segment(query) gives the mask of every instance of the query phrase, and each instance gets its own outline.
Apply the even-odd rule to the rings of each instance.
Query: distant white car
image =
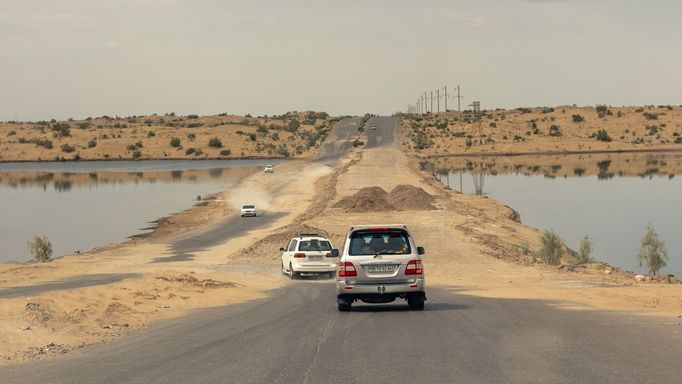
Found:
[[[376,126],[373,125],[373,127],[372,125],[370,129],[372,130],[376,130],[377,129]]]
[[[243,205],[241,208],[241,217],[245,217],[247,216],[252,217],[256,217],[257,213],[256,206],[251,204],[247,204],[249,205]]]
[[[273,166],[268,164],[269,165],[265,165],[264,172],[267,173],[273,173]]]
[[[338,268],[339,254],[338,250],[334,249],[330,241],[326,238],[317,234],[302,234],[297,237],[291,239],[287,246],[280,248],[282,273],[293,279],[302,274],[325,274],[330,277],[334,277]]]

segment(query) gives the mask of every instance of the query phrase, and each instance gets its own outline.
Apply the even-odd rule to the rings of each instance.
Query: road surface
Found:
[[[632,314],[558,309],[554,304],[540,301],[485,298],[463,295],[457,288],[429,287],[425,311],[409,311],[402,301],[385,305],[355,305],[350,313],[336,312],[334,283],[327,280],[297,280],[276,291],[268,298],[247,303],[196,312],[186,317],[162,322],[112,343],[86,348],[79,353],[62,359],[0,367],[0,383],[375,383],[669,383],[682,383],[679,361],[682,354],[682,319],[636,316]],[[375,124],[378,130],[368,133],[367,148],[395,145],[396,120],[375,117],[368,125]],[[179,256],[233,234],[228,231],[197,238],[173,245]]]
[[[484,298],[458,294],[456,289],[432,288],[428,291],[429,299],[425,311],[409,311],[403,302],[385,305],[356,305],[350,313],[336,312],[334,284],[330,281],[296,281],[264,300],[198,312],[184,318],[163,322],[119,341],[87,349],[79,354],[62,359],[0,368],[2,383],[375,383],[666,383],[681,382],[679,358],[682,354],[681,326],[675,321],[591,311],[559,310],[543,302]]]

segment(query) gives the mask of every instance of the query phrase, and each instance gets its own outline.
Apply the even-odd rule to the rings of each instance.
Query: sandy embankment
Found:
[[[298,161],[277,166],[274,174],[253,174],[241,183],[204,204],[166,219],[160,229],[151,235],[119,245],[112,245],[80,255],[70,255],[43,264],[0,264],[0,363],[15,362],[25,359],[59,355],[88,344],[107,341],[149,324],[155,320],[180,316],[193,309],[235,303],[262,297],[270,290],[286,283],[273,262],[276,255],[264,254],[252,255],[247,261],[241,257],[240,250],[293,222],[312,202],[316,192],[315,181],[331,173],[330,167]],[[208,230],[235,215],[235,207],[247,201],[256,203],[266,217],[271,214],[275,219],[254,230],[198,251],[191,260],[175,262],[154,262],[173,255],[171,245],[179,238]],[[72,289],[46,289],[46,285],[58,281],[72,282]],[[112,279],[112,283],[100,283],[89,286],[77,286],[83,280]],[[33,291],[14,294],[4,289],[17,289],[17,287],[32,287]]]
[[[161,318],[179,316],[191,309],[232,303],[262,296],[267,290],[288,282],[279,276],[277,248],[303,227],[327,233],[339,247],[349,225],[356,223],[405,223],[412,229],[419,244],[428,248],[424,259],[429,284],[451,287],[459,293],[491,297],[549,300],[563,308],[625,310],[672,316],[682,315],[682,285],[638,284],[628,275],[617,273],[607,275],[597,266],[583,269],[555,268],[534,263],[527,250],[538,249],[538,231],[510,219],[511,210],[500,203],[486,198],[459,194],[445,188],[430,174],[420,171],[415,162],[396,147],[366,149],[353,154],[343,165],[332,171],[324,167],[297,162],[280,166],[274,175],[255,175],[209,204],[208,208],[188,214],[189,227],[217,223],[231,213],[229,201],[240,196],[263,199],[258,202],[272,212],[285,213],[265,226],[196,253],[193,260],[165,263],[153,263],[154,258],[169,256],[169,237],[152,238],[76,257],[65,257],[45,265],[0,265],[0,288],[35,284],[84,274],[107,273],[140,273],[137,277],[109,284],[64,291],[54,291],[28,297],[0,298],[0,331],[3,355],[15,361],[45,354],[46,344],[55,343],[46,354],[59,353],[76,345],[107,340]],[[420,188],[434,197],[433,209],[407,208],[399,203],[381,209],[351,210],[334,205],[365,187],[379,187],[388,192],[401,184]],[[182,227],[182,222],[173,222],[169,230]],[[201,214],[207,215],[204,221],[194,219]],[[238,286],[223,286],[229,282]]]
[[[418,242],[428,249],[424,259],[429,284],[453,287],[460,293],[489,297],[547,300],[564,308],[625,310],[657,315],[682,316],[682,284],[637,283],[632,275],[615,271],[606,275],[604,264],[594,264],[583,268],[551,267],[534,262],[530,252],[539,248],[539,231],[510,219],[512,210],[501,203],[484,197],[459,194],[446,188],[429,173],[420,171],[416,161],[411,161],[401,150],[391,148],[365,151],[362,161],[338,178],[338,197],[329,203],[331,207],[343,197],[355,193],[361,188],[378,186],[388,192],[400,184],[409,184],[421,188],[435,197],[435,209],[416,209],[363,212],[346,212],[342,209],[330,208],[324,214],[310,220],[309,224],[337,235],[345,234],[348,225],[355,223],[405,223],[412,229]]]

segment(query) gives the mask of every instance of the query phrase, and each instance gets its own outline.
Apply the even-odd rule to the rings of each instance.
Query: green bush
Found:
[[[656,120],[658,119],[658,115],[653,113],[645,112],[644,111],[643,116],[648,120]]]
[[[255,133],[251,133],[248,135],[250,140],[252,141],[256,141],[257,137]]]
[[[645,234],[641,241],[641,247],[637,255],[638,262],[640,267],[645,266],[655,276],[658,270],[659,270],[667,265],[666,261],[668,260],[667,250],[663,241],[659,239],[657,234],[651,224],[647,225]]]
[[[607,131],[603,129],[599,129],[594,135],[594,136],[597,140],[607,142],[611,142],[612,140]]]
[[[549,127],[549,136],[557,137],[562,136],[562,134],[559,126],[554,124]]]
[[[578,114],[573,114],[572,117],[572,121],[575,123],[579,123],[584,121],[585,120],[584,117]]]
[[[192,133],[188,133],[190,134],[187,134],[187,137],[189,141],[194,141],[196,138],[196,134]]]
[[[543,232],[541,240],[541,246],[538,255],[541,260],[546,263],[552,265],[556,265],[560,264],[562,256],[564,252],[564,244],[562,239],[557,234],[550,230],[547,230]]]
[[[51,128],[55,135],[56,136],[62,137],[66,137],[70,136],[70,128],[69,124],[65,123],[54,123]]]
[[[33,239],[27,242],[27,246],[35,261],[40,262],[44,262],[49,261],[51,257],[53,252],[51,243],[46,235],[39,236],[35,235]]]
[[[360,140],[356,139],[353,142],[353,147],[356,147],[364,145],[364,142]]]
[[[185,152],[186,155],[190,155],[194,153],[195,153],[195,148],[191,147],[189,148],[187,148]]]
[[[191,114],[186,117],[189,119],[197,119],[198,117],[199,116],[195,114]]]
[[[127,145],[126,149],[129,151],[134,151],[138,148],[133,144],[128,144],[130,145]]]
[[[578,256],[579,256],[579,263],[586,263],[590,261],[591,261],[592,246],[592,242],[587,235],[581,240]]]
[[[296,119],[292,119],[289,123],[287,129],[290,132],[296,132],[300,126],[300,122]]]
[[[141,151],[140,151],[136,149],[137,150],[134,150],[132,155],[133,159],[139,159],[142,155]]]
[[[156,135],[154,131],[149,131],[148,130],[147,135],[148,138],[155,137]]]
[[[612,114],[609,109],[606,105],[598,105],[596,106],[596,110],[597,112],[599,117],[602,118],[606,115],[610,115]]]
[[[61,146],[61,150],[66,153],[69,153],[75,151],[75,148],[72,146],[68,144],[64,144],[62,145]]]
[[[180,138],[174,137],[173,137],[170,142],[170,144],[171,146],[176,148],[180,146],[181,145],[181,141]]]
[[[98,142],[94,139],[91,139],[88,143],[88,148],[92,148],[96,147],[97,143]]]
[[[212,138],[211,138],[208,143],[209,147],[217,148],[221,148],[223,145],[220,139],[216,137]]]
[[[137,148],[141,148],[143,147],[143,143],[140,141],[139,141],[135,143],[135,145]]]
[[[230,156],[231,152],[231,150],[229,149],[223,149],[225,150],[221,150],[220,153],[221,156]]]

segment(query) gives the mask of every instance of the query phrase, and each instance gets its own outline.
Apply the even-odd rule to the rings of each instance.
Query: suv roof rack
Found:
[[[298,236],[300,237],[305,237],[303,236],[308,237],[317,236],[319,237],[320,235],[316,233],[303,233]]]

